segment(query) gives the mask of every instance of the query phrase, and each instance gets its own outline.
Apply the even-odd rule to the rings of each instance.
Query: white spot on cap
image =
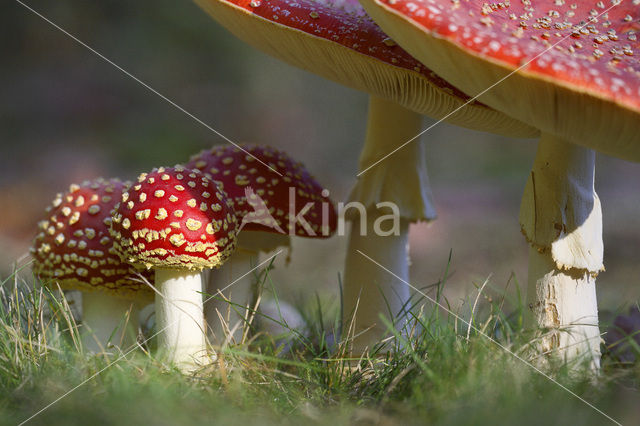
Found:
[[[69,225],[72,225],[76,223],[80,220],[80,212],[73,212],[73,213],[69,219]]]
[[[385,38],[384,40],[383,38],[383,43],[387,46],[389,47],[393,47],[397,45],[397,44],[393,39],[389,38]]]
[[[202,225],[202,224],[200,221],[189,218],[188,220],[187,218],[186,224],[187,228],[192,231],[196,231],[200,229]]]
[[[179,247],[186,243],[184,236],[181,234],[174,234],[169,237],[169,239],[170,243],[177,247]]]
[[[135,213],[135,215],[136,219],[140,220],[144,220],[149,218],[151,213],[150,209],[143,209],[145,210],[140,210]]]

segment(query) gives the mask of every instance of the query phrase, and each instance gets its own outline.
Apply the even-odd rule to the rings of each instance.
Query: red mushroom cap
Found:
[[[372,17],[406,49],[448,81],[471,95],[482,93],[479,99],[491,106],[546,131],[611,154],[639,160],[640,156],[640,34],[640,0],[544,0],[492,2],[476,0],[361,0]]]
[[[262,224],[257,221],[245,221],[242,229],[247,231],[284,232],[288,234],[293,232],[297,236],[326,238],[334,233],[337,225],[336,210],[327,192],[309,173],[303,164],[295,161],[285,153],[270,147],[243,145],[242,150],[234,146],[221,145],[201,152],[191,158],[186,167],[200,170],[223,184],[224,189],[233,200],[238,221],[242,222],[246,215],[258,211],[262,205],[253,201],[259,197],[264,203],[269,213]],[[309,226],[305,228],[302,221],[293,220],[292,213],[294,217],[300,213],[306,208],[303,218]],[[270,223],[269,214],[276,223]],[[290,194],[293,189],[294,196]]]
[[[438,119],[447,116],[447,122],[474,129],[489,131],[510,136],[532,137],[538,134],[536,129],[474,101],[456,111],[460,107],[470,100],[468,96],[424,66],[400,47],[373,22],[356,0],[195,0],[198,4],[235,35],[259,49],[295,66],[310,71],[347,86],[396,102],[406,108]]]
[[[371,20],[357,0],[327,0],[323,1],[313,0],[225,0],[228,2],[266,20],[321,38],[337,43],[359,53],[379,60],[387,64],[422,74],[433,84],[439,88],[443,88],[452,95],[467,100],[468,96],[442,79],[411,56],[383,32],[378,25]]]
[[[116,249],[126,261],[135,264],[144,264],[147,268],[158,267],[173,269],[200,269],[219,267],[234,250],[237,227],[237,220],[231,203],[219,183],[212,181],[196,170],[190,170],[177,165],[173,168],[158,168],[147,174],[141,174],[137,183],[122,194],[122,200],[116,207],[112,216],[111,234],[114,238]]]
[[[109,234],[110,212],[119,200],[126,184],[117,179],[86,181],[80,185],[71,185],[68,191],[57,195],[51,206],[47,210],[47,218],[39,222],[40,233],[36,236],[31,252],[34,260],[34,271],[41,279],[58,283],[63,289],[87,291],[105,291],[124,297],[152,296],[152,290],[144,283],[131,280],[141,273],[146,279],[151,279],[151,275],[145,271],[139,271],[121,261],[113,247],[113,241]]]

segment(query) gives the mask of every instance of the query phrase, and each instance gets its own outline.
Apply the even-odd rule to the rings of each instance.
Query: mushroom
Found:
[[[380,341],[386,330],[378,315],[383,314],[393,319],[401,318],[409,297],[408,279],[409,265],[407,250],[409,223],[434,220],[435,214],[426,169],[424,147],[420,142],[412,143],[370,168],[388,153],[416,137],[421,131],[421,114],[473,129],[490,131],[509,136],[533,137],[538,134],[537,130],[477,102],[459,110],[470,99],[406,53],[367,16],[356,0],[330,1],[298,0],[243,1],[237,0],[197,0],[196,2],[231,32],[248,43],[284,61],[370,95],[368,121],[365,143],[359,159],[360,174],[345,210],[349,209],[352,225],[344,275],[344,328],[352,331],[351,349],[358,354]],[[390,232],[385,228],[377,236],[374,225],[390,217],[386,208],[376,208],[380,205],[388,207],[390,202],[396,205],[400,224]],[[360,255],[357,249],[373,257],[395,273],[398,279]],[[350,213],[359,209],[360,215]]]
[[[138,315],[140,307],[152,298],[151,289],[139,279],[141,273],[146,280],[153,278],[148,273],[140,271],[121,261],[113,248],[113,242],[109,235],[110,212],[120,197],[126,184],[117,179],[97,179],[79,184],[72,184],[67,192],[58,194],[47,211],[45,219],[38,223],[39,232],[34,241],[31,251],[34,273],[49,287],[57,285],[66,290],[80,290],[82,294],[82,340],[84,348],[94,352],[102,352],[112,344],[124,347],[135,343],[138,333]]]
[[[213,295],[233,281],[228,297],[234,304],[245,306],[254,300],[254,274],[249,272],[257,265],[259,253],[271,251],[281,247],[289,247],[292,235],[310,238],[327,238],[335,232],[337,220],[335,207],[328,197],[329,193],[309,173],[303,164],[296,162],[284,152],[269,147],[248,145],[238,146],[217,146],[194,155],[184,167],[199,170],[221,183],[222,187],[233,201],[236,214],[242,232],[238,233],[236,252],[223,267],[211,273],[207,293]],[[229,304],[223,300],[216,299],[206,302],[205,316],[210,330],[219,342],[224,333],[217,312],[226,313]],[[229,318],[230,330],[246,317],[246,312],[240,316],[239,309],[232,307]],[[234,337],[238,337],[243,327],[238,327]]]
[[[184,371],[189,371],[207,360],[203,310],[203,284],[200,271],[205,268],[216,268],[223,264],[235,248],[237,222],[232,205],[219,185],[196,170],[189,170],[177,165],[173,168],[159,168],[139,176],[137,184],[123,193],[121,202],[115,208],[112,215],[111,234],[115,240],[114,247],[127,262],[154,270],[156,291],[155,305],[158,348],[161,355]]]
[[[637,0],[563,2],[511,2],[493,3],[434,0],[424,3],[405,0],[362,0],[363,5],[375,20],[408,51],[448,81],[492,107],[540,129],[542,134],[534,164],[525,188],[520,215],[522,230],[531,246],[529,262],[528,298],[538,325],[552,331],[542,338],[541,351],[576,361],[588,361],[594,368],[599,365],[600,349],[595,279],[603,267],[602,221],[600,202],[594,190],[594,150],[629,160],[640,161],[640,68],[638,35],[640,12]]]

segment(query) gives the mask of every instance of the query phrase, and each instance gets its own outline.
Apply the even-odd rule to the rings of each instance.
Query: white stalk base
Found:
[[[542,337],[539,349],[542,354],[579,364],[588,363],[593,370],[599,368],[600,355],[600,334],[598,326],[598,317],[595,282],[595,277],[584,271],[559,271],[549,253],[540,253],[536,248],[530,248],[528,287],[527,292],[533,314],[537,324],[547,330]]]
[[[157,268],[155,272],[155,280],[157,291],[155,303],[157,343],[159,355],[182,370],[188,372],[207,362],[208,358],[206,349],[205,328],[203,309],[203,282],[200,272],[194,271],[185,271]]]
[[[86,351],[94,353],[112,352],[114,347],[126,351],[135,345],[138,334],[140,304],[135,301],[112,296],[103,292],[82,292],[82,323],[81,334],[83,346]]]
[[[342,332],[343,340],[348,339],[352,357],[359,357],[364,352],[371,349],[389,335],[387,327],[379,318],[382,313],[398,330],[402,330],[406,320],[403,312],[410,297],[410,289],[406,283],[409,279],[408,233],[410,223],[405,219],[400,219],[399,235],[383,236],[376,235],[371,226],[374,221],[369,217],[365,236],[360,233],[359,220],[353,221],[347,255],[344,276],[343,300],[344,304]],[[385,267],[381,267],[362,255],[358,250]],[[396,278],[384,268],[386,268],[401,279]]]
[[[591,150],[574,145],[551,135],[543,134],[539,143],[535,161],[524,192],[520,213],[522,231],[531,245],[527,299],[538,326],[548,330],[542,337],[538,350],[547,357],[563,359],[573,364],[588,361],[593,369],[599,366],[600,344],[595,285],[595,277],[603,268],[602,217],[600,203],[594,188],[595,153]]]
[[[216,345],[221,345],[228,341],[237,343],[241,341],[249,311],[245,308],[253,302],[255,285],[255,274],[260,271],[251,271],[257,265],[258,253],[238,249],[223,266],[218,269],[209,271],[208,282],[204,306],[204,311],[208,329],[208,334],[212,342]],[[221,290],[222,296],[217,292]]]

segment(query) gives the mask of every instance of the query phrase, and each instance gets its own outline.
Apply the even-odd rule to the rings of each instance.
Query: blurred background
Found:
[[[70,183],[100,176],[130,178],[153,167],[185,162],[193,153],[226,142],[14,1],[7,1],[0,8],[0,273],[5,278],[18,260],[24,262],[37,222],[56,193],[66,189]],[[285,150],[306,165],[337,201],[344,201],[355,180],[358,154],[365,134],[367,96],[287,65],[239,42],[190,1],[135,2],[119,0],[105,2],[30,0],[29,5],[232,140],[270,145]],[[526,283],[527,247],[517,221],[521,193],[535,152],[535,141],[509,139],[440,124],[425,135],[431,181],[439,219],[430,225],[419,224],[412,227],[412,283],[419,288],[437,282],[443,276],[451,252],[451,261],[445,294],[455,306],[488,278],[495,289]],[[600,155],[596,183],[604,211],[605,272],[600,275],[598,289],[601,309],[614,310],[638,300],[640,289],[640,166]],[[273,276],[280,297],[294,302],[311,298],[315,292],[336,301],[346,239],[336,237],[323,242],[296,239],[288,266],[279,258]]]

